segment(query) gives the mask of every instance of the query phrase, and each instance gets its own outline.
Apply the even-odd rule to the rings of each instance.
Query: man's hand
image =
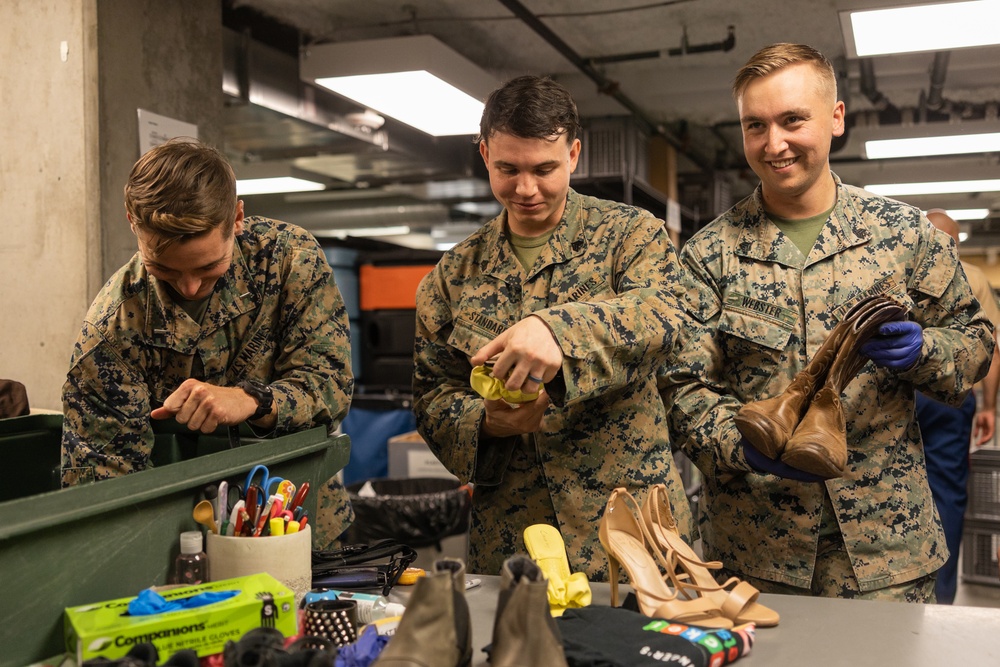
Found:
[[[486,414],[480,428],[482,435],[489,437],[505,437],[535,432],[539,430],[542,418],[550,402],[547,394],[542,387],[538,399],[526,403],[516,404],[518,407],[512,407],[503,400],[485,400]]]
[[[973,439],[975,447],[980,447],[992,440],[995,430],[995,422],[996,416],[995,409],[983,409],[976,413],[973,424]]]
[[[861,353],[869,357],[876,365],[896,370],[906,370],[913,366],[919,359],[923,344],[922,330],[919,324],[909,321],[894,321],[882,324],[877,335],[873,337],[860,348]]]
[[[207,433],[214,432],[219,425],[238,425],[254,414],[257,408],[257,401],[238,387],[220,387],[189,378],[164,401],[163,406],[152,411],[151,418],[159,420],[173,418],[179,423],[187,425],[189,429]]]
[[[550,381],[561,369],[563,354],[550,330],[543,320],[534,316],[529,316],[511,327],[479,350],[470,360],[473,366],[484,365],[489,359],[497,357],[493,367],[493,375],[497,378],[506,378],[505,386],[508,391],[520,390],[525,393],[533,393],[537,391],[540,383]]]
[[[824,478],[793,467],[779,460],[772,460],[759,451],[743,437],[741,444],[745,459],[752,469],[758,472],[770,474],[787,479],[804,482],[823,482]]]

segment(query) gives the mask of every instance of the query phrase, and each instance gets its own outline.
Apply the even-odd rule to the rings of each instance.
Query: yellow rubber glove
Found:
[[[519,404],[528,402],[538,399],[539,391],[532,393],[523,393],[519,390],[510,391],[505,388],[504,382],[492,375],[492,368],[485,366],[475,366],[472,371],[470,377],[470,383],[473,389],[485,399],[490,400],[502,399],[509,404]]]

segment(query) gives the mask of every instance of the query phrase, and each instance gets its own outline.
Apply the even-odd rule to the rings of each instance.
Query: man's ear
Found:
[[[235,237],[241,234],[243,230],[244,214],[244,203],[242,200],[238,200],[236,210],[233,228]]]

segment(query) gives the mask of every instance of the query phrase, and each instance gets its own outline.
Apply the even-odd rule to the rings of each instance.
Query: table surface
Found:
[[[762,594],[759,601],[781,613],[781,623],[775,628],[759,628],[751,654],[736,663],[748,667],[754,664],[771,667],[799,667],[804,664],[819,667],[839,665],[905,665],[909,667],[939,667],[943,665],[1000,664],[1000,609],[876,601],[835,599]],[[500,578],[496,576],[467,575],[482,581],[481,585],[467,591],[473,630],[473,666],[488,666],[483,648],[490,643]],[[605,583],[592,584],[593,604],[610,605],[610,586]],[[390,597],[405,602],[405,587],[398,587]]]

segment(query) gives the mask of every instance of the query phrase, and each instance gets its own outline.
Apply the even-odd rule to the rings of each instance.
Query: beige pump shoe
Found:
[[[651,487],[646,500],[641,509],[644,524],[652,538],[652,547],[662,549],[666,560],[677,565],[668,572],[674,586],[688,599],[709,598],[721,611],[724,616],[736,624],[752,623],[762,627],[776,626],[781,618],[778,613],[758,602],[759,591],[751,584],[733,577],[720,585],[710,573],[709,569],[720,569],[723,564],[717,561],[703,562],[682,538],[677,530],[668,501],[666,485],[658,484]]]
[[[648,617],[713,628],[733,628],[733,623],[723,615],[718,605],[708,598],[680,599],[677,591],[669,588],[662,577],[659,567],[648,547],[652,542],[645,525],[635,516],[640,507],[626,488],[616,488],[611,494],[599,524],[599,538],[608,558],[612,606],[618,606],[618,588],[619,566],[624,568],[642,613]],[[659,561],[669,571],[674,568],[659,555]],[[653,553],[660,554],[658,548]]]

